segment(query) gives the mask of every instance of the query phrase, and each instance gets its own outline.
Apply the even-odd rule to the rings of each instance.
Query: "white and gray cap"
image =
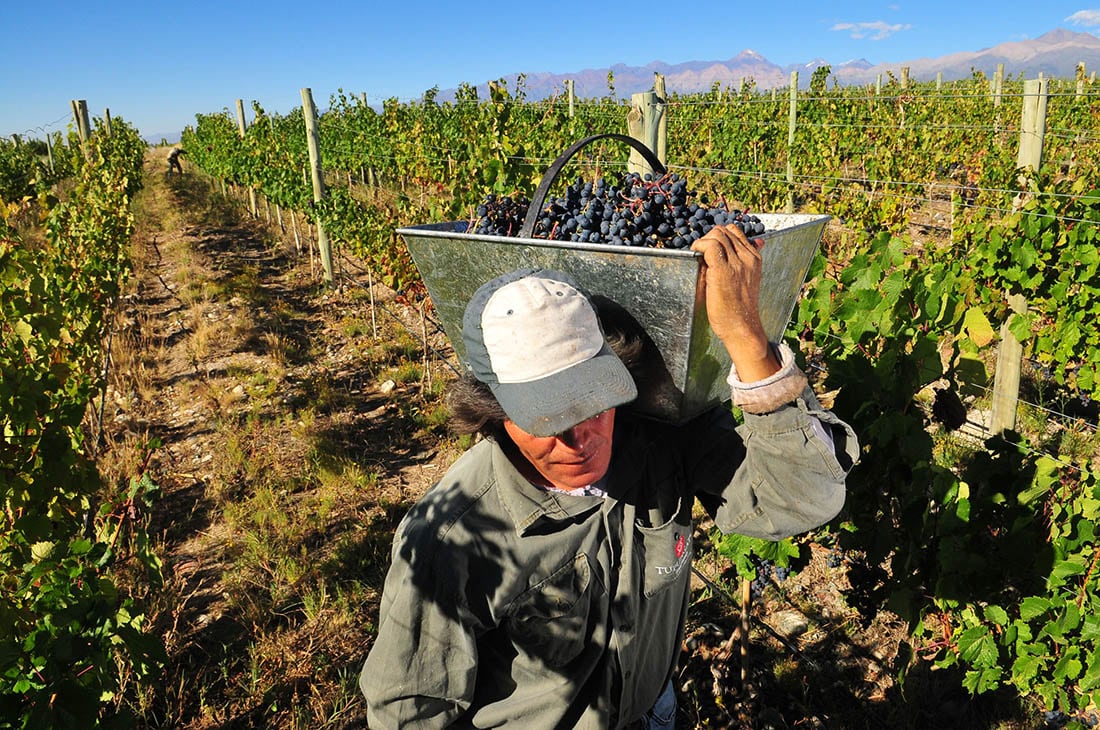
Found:
[[[462,333],[472,374],[491,389],[508,418],[523,430],[535,436],[556,435],[604,411],[636,399],[638,390],[627,368],[608,346],[592,304],[569,274],[550,270],[527,268],[506,273],[482,285],[471,298],[465,310]]]

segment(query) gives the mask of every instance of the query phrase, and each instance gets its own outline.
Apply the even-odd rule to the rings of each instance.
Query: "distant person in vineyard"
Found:
[[[168,173],[170,176],[174,170],[182,176],[183,172],[179,157],[185,153],[180,147],[176,146],[169,151],[167,159],[168,165]]]
[[[359,678],[371,727],[674,728],[677,703],[673,683],[689,599],[694,500],[697,496],[722,530],[777,540],[819,526],[836,515],[844,502],[846,476],[859,450],[852,429],[820,406],[788,347],[767,342],[758,311],[761,259],[757,246],[734,226],[717,227],[693,245],[704,254],[706,303],[712,330],[730,352],[732,401],[745,412],[745,423],[737,427],[729,408],[718,407],[679,427],[636,416],[624,407],[637,397],[637,385],[627,365],[637,353],[627,342],[617,357],[603,334],[594,307],[567,274],[544,270],[515,271],[482,285],[467,305],[462,330],[473,375],[457,382],[451,400],[457,430],[484,435],[411,510],[397,530],[381,603],[377,636]]]

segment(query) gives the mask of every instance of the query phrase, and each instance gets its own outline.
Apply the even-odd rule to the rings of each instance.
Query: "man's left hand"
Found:
[[[709,323],[716,336],[722,341],[730,355],[741,382],[751,382],[761,380],[779,371],[780,364],[767,340],[759,314],[759,298],[761,282],[763,241],[749,239],[735,224],[715,227],[691,246],[692,250],[702,252],[704,261],[704,289]]]

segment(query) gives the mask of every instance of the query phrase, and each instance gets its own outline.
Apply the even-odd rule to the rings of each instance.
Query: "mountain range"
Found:
[[[863,59],[835,63],[819,58],[797,65],[779,66],[749,48],[724,61],[692,61],[674,64],[656,61],[641,67],[618,64],[603,69],[586,69],[572,73],[514,73],[502,77],[510,90],[515,90],[520,75],[527,100],[537,100],[562,93],[566,79],[573,79],[575,95],[580,98],[608,96],[608,73],[613,74],[614,94],[621,98],[653,88],[654,74],[664,75],[667,92],[673,93],[695,93],[711,90],[717,84],[719,88],[738,88],[743,80],[751,79],[759,90],[789,86],[791,71],[799,71],[799,87],[807,87],[815,69],[830,65],[830,86],[834,79],[842,85],[874,83],[881,76],[885,83],[891,74],[900,79],[901,67],[909,67],[909,78],[915,81],[934,81],[940,72],[944,81],[968,78],[978,71],[991,78],[1002,62],[1006,78],[1022,74],[1027,78],[1036,78],[1039,73],[1056,78],[1073,78],[1079,62],[1090,70],[1100,67],[1100,38],[1089,33],[1055,29],[1034,39],[1008,42],[977,51],[955,53],[935,58],[923,58],[902,62],[874,65]],[[454,100],[455,89],[440,90],[436,98],[440,101]],[[478,86],[479,98],[487,98],[487,83]]]

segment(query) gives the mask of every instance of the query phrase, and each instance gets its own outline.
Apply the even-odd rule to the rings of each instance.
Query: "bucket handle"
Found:
[[[542,211],[550,188],[567,162],[581,149],[590,143],[602,139],[613,139],[627,143],[640,153],[655,173],[663,175],[666,171],[665,167],[648,146],[633,137],[615,133],[604,133],[587,137],[573,144],[562,153],[548,169],[533,196],[523,224],[518,234],[519,238],[531,238],[536,224]]]

